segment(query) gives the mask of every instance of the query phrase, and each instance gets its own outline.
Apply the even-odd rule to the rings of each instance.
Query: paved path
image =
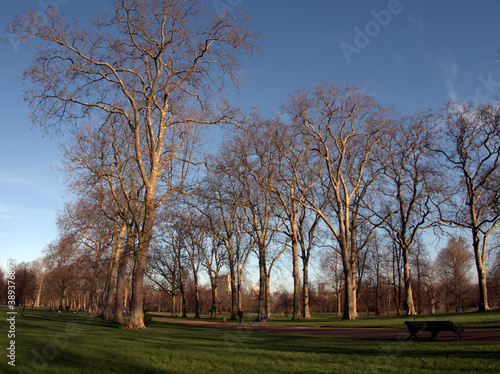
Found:
[[[407,329],[377,328],[335,328],[323,327],[319,328],[299,326],[265,325],[244,324],[240,325],[233,323],[213,322],[209,322],[201,320],[192,320],[154,317],[154,320],[183,324],[194,325],[205,327],[209,327],[231,329],[238,329],[269,332],[296,334],[321,335],[339,336],[354,338],[403,340],[409,337],[409,333]],[[465,329],[461,339],[467,341],[493,341],[500,342],[500,328],[487,328],[483,329]],[[453,340],[455,336],[453,332],[448,332],[444,331],[439,333],[438,337],[433,340]],[[426,339],[431,336],[429,332],[420,332],[419,339]]]

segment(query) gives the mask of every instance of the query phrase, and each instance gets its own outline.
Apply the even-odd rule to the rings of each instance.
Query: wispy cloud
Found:
[[[419,38],[422,39],[424,38],[426,31],[426,26],[423,20],[422,14],[421,12],[417,12],[417,13],[413,15],[408,17],[408,20],[416,27]]]
[[[439,59],[439,65],[443,73],[447,92],[449,99],[453,101],[457,100],[458,96],[456,88],[456,84],[458,79],[459,71],[457,60],[456,56],[448,49],[443,48],[440,52]]]
[[[19,175],[12,171],[7,169],[0,169],[0,184],[21,185],[32,185],[34,182],[30,179],[22,175]]]
[[[5,219],[12,220],[17,218],[15,217],[26,217],[41,216],[39,215],[46,216],[52,216],[56,213],[54,210],[36,209],[32,208],[13,205],[0,201],[0,219]]]

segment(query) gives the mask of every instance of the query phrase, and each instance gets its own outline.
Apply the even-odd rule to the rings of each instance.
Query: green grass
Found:
[[[245,327],[237,330],[226,330],[153,321],[146,331],[129,331],[109,322],[81,314],[60,314],[39,310],[30,310],[24,316],[18,315],[16,321],[16,371],[8,366],[6,354],[7,340],[6,308],[0,308],[1,317],[0,332],[0,346],[3,352],[0,358],[0,372],[43,373],[282,373],[362,373],[366,372],[401,373],[448,373],[467,372],[500,373],[500,343],[490,342],[444,341],[416,341],[405,342],[320,336],[293,335],[255,332]]]
[[[369,327],[390,328],[400,328],[407,329],[403,321],[412,320],[449,320],[466,328],[500,328],[500,311],[489,311],[484,313],[474,312],[447,314],[424,315],[411,317],[405,316],[382,316],[378,317],[370,316],[362,316],[357,319],[352,321],[344,320],[333,313],[313,314],[311,319],[304,319],[297,321],[292,321],[290,314],[286,319],[284,315],[274,314],[267,324],[274,325],[301,326],[312,327],[352,327],[365,328]],[[226,316],[228,323],[237,323],[237,321],[229,321],[229,314],[223,314],[218,316],[216,320],[209,319],[209,315],[202,315],[202,320],[209,322],[220,322],[223,315]],[[248,323],[255,319],[256,314],[250,313],[244,314],[244,320]],[[165,317],[170,318],[170,313],[150,313],[154,317]],[[188,315],[188,319],[192,319],[194,315]]]

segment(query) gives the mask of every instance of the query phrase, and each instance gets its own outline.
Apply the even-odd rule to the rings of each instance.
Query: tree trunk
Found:
[[[294,292],[294,298],[293,313],[292,320],[300,320],[301,318],[300,307],[301,303],[301,299],[300,274],[298,256],[298,242],[294,233],[292,238],[293,266]]]
[[[171,317],[177,317],[176,308],[176,295],[174,291],[172,291],[171,296],[171,304],[172,308],[171,313]]]
[[[473,228],[472,230],[473,238],[473,248],[475,257],[476,267],[478,275],[479,294],[478,309],[481,312],[489,310],[488,300],[487,293],[487,279],[485,266],[483,257],[481,254],[481,250],[478,230]]]
[[[239,308],[242,308],[241,287],[243,271],[243,270],[241,267],[241,263],[240,259],[238,259],[237,264],[237,301],[238,305],[237,306],[239,311]]]
[[[194,278],[195,298],[195,318],[201,318],[200,308],[200,304],[199,287],[197,274],[194,274]]]
[[[337,312],[337,316],[341,316],[342,315],[342,311],[341,304],[342,306],[341,299],[341,292],[339,289],[337,292],[336,290],[336,294]]]
[[[266,312],[265,316],[266,318],[270,318],[272,314],[271,309],[270,290],[270,276],[267,276],[266,274],[265,294],[266,304]]]
[[[44,277],[44,275],[42,275],[40,280],[40,284],[38,288],[36,300],[35,305],[35,307],[39,307],[40,306],[40,302],[42,290],[43,283]]]
[[[344,297],[345,295],[344,306],[343,319],[352,320],[356,319],[357,315],[356,310],[356,297],[355,288],[356,284],[355,277],[352,272],[352,265],[349,263],[344,263],[344,272],[345,288]]]
[[[479,292],[479,296],[478,311],[487,311],[491,308],[489,308],[487,293],[487,279],[485,267],[483,261],[479,262],[476,262],[477,272],[478,272]]]
[[[144,244],[140,244],[135,254],[132,282],[131,314],[126,329],[146,329],[144,322],[144,292],[143,281],[146,264],[146,248],[144,248]]]
[[[128,223],[127,228],[127,237],[126,246],[124,250],[122,251],[119,262],[116,283],[115,301],[114,308],[114,317],[113,322],[123,324],[123,311],[126,306],[126,276],[127,268],[131,253],[135,244],[136,239],[136,235],[134,234],[132,225]]]
[[[89,294],[89,299],[88,312],[86,313],[96,316],[97,314],[97,303],[94,284],[91,284]]]
[[[376,275],[375,294],[375,313],[377,317],[381,314],[380,309],[380,273],[379,264],[374,265],[376,266]],[[377,262],[380,260],[378,259],[377,258]]]
[[[143,224],[139,237],[139,241],[134,254],[134,265],[132,283],[131,314],[127,325],[127,329],[146,329],[144,322],[144,276],[146,265],[149,246],[153,232],[155,217],[155,184],[157,177],[153,171],[150,179],[155,182],[146,188],[144,207]]]
[[[118,234],[116,238],[116,243],[114,252],[113,256],[111,260],[109,277],[108,284],[104,313],[104,318],[110,321],[113,317],[113,307],[114,301],[113,299],[116,288],[116,283],[118,271],[118,266],[123,249],[123,238],[125,237],[127,225],[125,221],[124,221]]]
[[[310,311],[309,298],[308,265],[308,259],[303,259],[303,314],[304,318],[308,319],[311,318]]]
[[[214,276],[211,276],[212,300],[211,319],[216,319],[217,317],[217,307],[218,293],[216,281]]]
[[[114,303],[114,290],[116,286],[116,276],[117,268],[115,265],[114,268],[110,269],[109,279],[107,283],[107,287],[104,300],[104,305],[103,318],[110,321],[113,317],[113,313],[112,311]]]
[[[431,304],[431,314],[435,314],[436,312],[436,299],[435,290],[433,290],[433,294],[432,294],[430,302]]]
[[[231,315],[230,319],[235,321],[238,317],[237,315],[238,309],[238,291],[236,287],[236,273],[235,268],[234,255],[232,249],[228,250],[229,254],[230,279],[231,289]]]
[[[180,268],[180,288],[182,304],[182,317],[186,317],[187,315],[186,300],[184,286],[184,277],[182,268]]]
[[[259,304],[258,317],[262,317],[266,318],[267,316],[268,310],[266,294],[267,282],[267,273],[266,264],[265,249],[259,247],[259,272],[260,276],[259,285]]]
[[[409,250],[407,246],[405,246],[401,249],[403,256],[404,276],[405,296],[404,307],[406,311],[407,315],[416,315],[415,307],[413,299],[413,295],[411,281],[411,277],[409,259]]]

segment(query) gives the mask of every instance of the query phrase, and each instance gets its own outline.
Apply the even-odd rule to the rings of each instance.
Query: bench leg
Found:
[[[437,337],[440,331],[438,330],[432,330],[431,333],[432,334],[429,340],[431,340]]]
[[[413,330],[409,330],[410,334],[410,336],[406,339],[407,341],[412,340],[417,338],[417,335],[418,331]]]

